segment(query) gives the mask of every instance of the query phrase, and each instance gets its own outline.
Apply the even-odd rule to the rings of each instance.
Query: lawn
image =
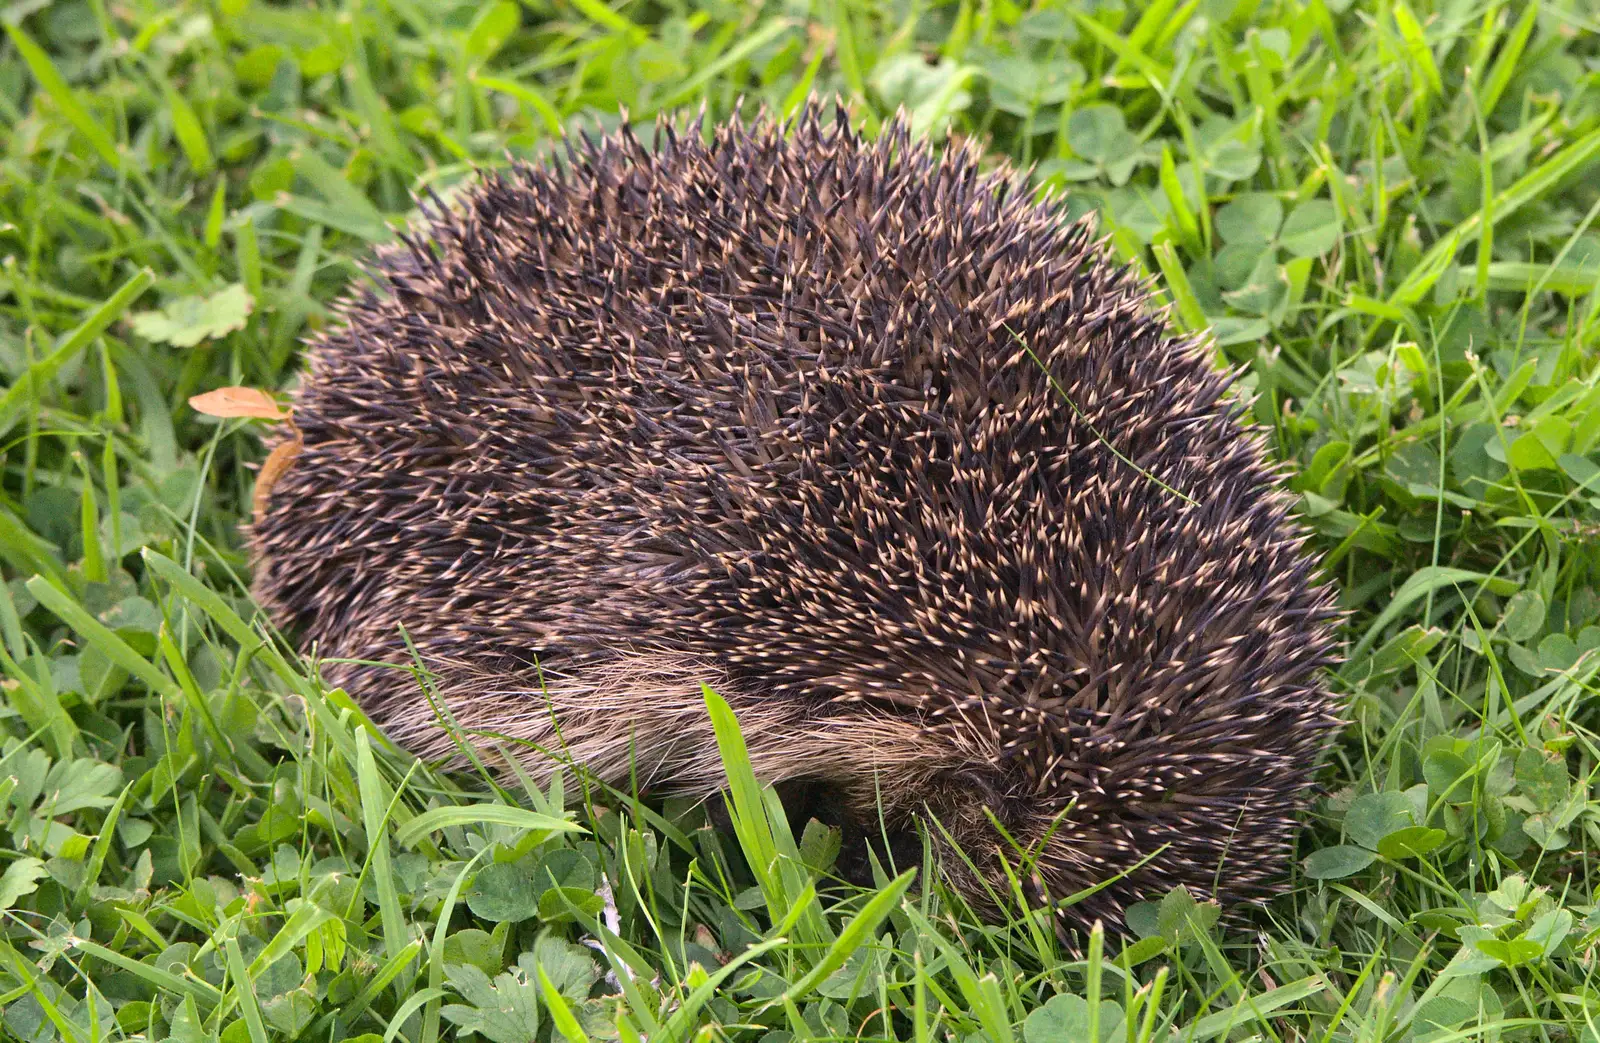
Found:
[[[1594,0],[841,0],[612,2],[17,0],[3,8],[0,44],[0,671],[0,1038],[23,1040],[486,1040],[869,1039],[1068,1043],[1090,1040],[1600,1040],[1596,675],[1600,654],[1600,11]],[[901,105],[920,133],[972,137],[1081,211],[1098,210],[1113,252],[1152,275],[1179,328],[1214,330],[1219,360],[1236,366],[1349,613],[1336,687],[1350,708],[1283,898],[1236,918],[1181,890],[1129,912],[1130,937],[1097,934],[1065,950],[1033,911],[990,925],[890,866],[872,891],[833,882],[834,835],[772,812],[731,756],[739,829],[714,831],[701,810],[591,790],[565,811],[561,794],[436,772],[395,750],[256,617],[238,525],[249,514],[266,421],[202,416],[189,399],[228,386],[280,392],[294,383],[300,342],[428,188],[444,192],[480,167],[550,153],[561,131],[760,103],[789,112],[811,91],[845,97],[869,133]]]

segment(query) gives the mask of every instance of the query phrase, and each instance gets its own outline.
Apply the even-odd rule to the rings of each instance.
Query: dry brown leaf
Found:
[[[204,415],[221,418],[253,418],[271,420],[282,420],[289,415],[270,395],[258,389],[246,387],[225,387],[191,397],[188,402],[190,406]]]
[[[258,524],[265,514],[273,487],[288,470],[303,448],[303,439],[297,429],[293,438],[276,446],[264,461],[259,471],[253,495],[253,518]]]

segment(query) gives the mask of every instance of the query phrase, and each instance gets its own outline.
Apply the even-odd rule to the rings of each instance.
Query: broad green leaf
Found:
[[[31,857],[21,857],[13,859],[0,877],[0,911],[12,908],[18,900],[36,891],[40,881],[48,878],[49,874],[42,860]]]
[[[1483,939],[1474,942],[1474,947],[1483,954],[1509,968],[1519,967],[1543,955],[1545,950],[1539,942],[1520,937],[1512,940],[1503,940],[1491,938]]]
[[[538,913],[540,888],[525,869],[514,863],[491,863],[478,870],[465,894],[467,904],[475,915],[492,922],[516,922],[532,918]]]
[[[1278,197],[1270,193],[1252,192],[1240,194],[1216,213],[1216,229],[1228,244],[1265,244],[1274,240],[1283,221],[1283,207]]]
[[[1419,826],[1408,826],[1389,833],[1380,840],[1377,846],[1378,853],[1384,857],[1395,861],[1424,856],[1446,842],[1447,835],[1444,830]]]
[[[1368,866],[1377,858],[1372,851],[1352,845],[1336,845],[1315,851],[1305,861],[1305,872],[1308,877],[1319,880],[1339,879],[1355,874]]]
[[[1087,1043],[1090,1039],[1090,1008],[1087,1000],[1077,995],[1065,994],[1055,996],[1029,1014],[1023,1025],[1023,1043]],[[1100,1000],[1099,1040],[1107,1040],[1120,1037],[1124,1013],[1120,1005],[1111,1000]]]
[[[1411,803],[1404,794],[1392,790],[1361,795],[1353,801],[1345,816],[1344,827],[1347,836],[1362,847],[1376,852],[1383,838],[1397,831],[1414,825]]]
[[[1565,759],[1559,754],[1540,748],[1530,747],[1522,750],[1516,758],[1515,775],[1519,790],[1538,810],[1552,810],[1565,803],[1570,791],[1570,778]]]
[[[1137,140],[1127,128],[1125,117],[1121,109],[1108,104],[1093,104],[1073,111],[1067,125],[1067,138],[1075,153],[1086,159],[1103,163],[1109,163],[1128,154],[1137,146]]]
[[[1172,888],[1161,900],[1158,909],[1158,921],[1161,934],[1171,943],[1180,945],[1206,936],[1220,919],[1221,907],[1215,900],[1198,901],[1183,885]]]
[[[253,308],[253,301],[243,285],[236,283],[208,296],[186,296],[173,301],[161,310],[136,314],[131,320],[134,331],[149,341],[183,347],[192,347],[208,339],[218,339],[244,327]]]
[[[521,20],[521,8],[509,0],[483,5],[468,32],[464,47],[467,57],[474,62],[483,62],[494,56],[519,28]]]
[[[1548,956],[1554,953],[1571,931],[1575,920],[1572,912],[1564,908],[1559,908],[1546,913],[1537,919],[1522,936],[1527,940],[1540,946],[1544,955]]]
[[[1502,626],[1507,636],[1513,641],[1526,642],[1543,631],[1547,609],[1543,596],[1538,591],[1525,589],[1512,596],[1505,605],[1502,616]]]
[[[1278,235],[1279,244],[1295,257],[1316,257],[1327,253],[1338,241],[1340,229],[1337,207],[1330,200],[1314,199],[1302,203],[1289,213]]]
[[[465,1002],[443,1006],[441,1013],[444,1018],[464,1031],[476,1033],[492,1043],[535,1043],[539,1027],[538,984],[536,980],[536,964],[526,968],[520,965],[491,979],[479,968],[469,965],[446,968],[446,976],[451,987]]]

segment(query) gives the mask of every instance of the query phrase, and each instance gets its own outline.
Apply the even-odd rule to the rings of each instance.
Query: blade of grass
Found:
[[[394,881],[389,845],[388,824],[390,816],[388,789],[381,780],[366,731],[358,731],[355,735],[356,761],[360,800],[368,847],[368,867],[379,896],[379,907],[385,951],[393,958],[406,951],[409,944],[406,927]]]
[[[908,869],[884,888],[877,891],[840,933],[821,959],[783,994],[783,1000],[796,1000],[806,995],[827,977],[845,965],[850,956],[873,937],[878,928],[898,904],[916,875],[916,869]]]
[[[228,937],[221,943],[232,986],[230,996],[240,1007],[250,1043],[268,1043],[268,1037],[260,1008],[253,987],[254,980],[249,976],[236,938]]]
[[[5,30],[39,85],[50,97],[54,103],[111,169],[121,171],[126,168],[112,135],[92,117],[77,92],[68,85],[47,53],[18,25],[8,21]]]
[[[115,663],[143,682],[153,692],[165,698],[178,699],[182,694],[177,684],[165,676],[151,663],[135,651],[111,630],[88,614],[79,604],[42,577],[36,576],[25,583],[25,588],[44,606]]]
[[[1561,181],[1582,169],[1600,154],[1600,129],[1595,129],[1556,153],[1511,185],[1494,199],[1492,206],[1493,220],[1499,222],[1540,197]],[[1448,232],[1435,244],[1388,298],[1389,304],[1401,306],[1417,303],[1430,290],[1461,248],[1481,236],[1485,214],[1481,209]]]
[[[504,804],[476,804],[472,805],[436,808],[419,814],[395,832],[394,842],[405,847],[412,846],[429,832],[454,826],[481,825],[500,825],[534,832],[542,836],[554,833],[588,833],[586,829],[571,821]]]
[[[32,364],[21,378],[0,396],[0,435],[4,435],[14,424],[28,400],[37,395],[40,385],[49,380],[65,365],[122,315],[126,310],[154,281],[154,273],[148,269],[143,269],[126,281],[77,327],[60,340],[50,354]]]

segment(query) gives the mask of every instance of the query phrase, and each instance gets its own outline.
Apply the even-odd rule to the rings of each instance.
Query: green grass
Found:
[[[471,1030],[487,1040],[870,1039],[1069,1043],[1085,1040],[1600,1040],[1596,674],[1600,642],[1600,8],[1591,0],[1039,0],[816,0],[812,3],[376,0],[272,5],[256,0],[22,0],[0,11],[0,375],[0,686],[0,1037],[22,1040],[433,1041]],[[560,793],[506,792],[410,763],[263,629],[248,601],[237,524],[249,510],[260,423],[198,417],[187,398],[226,385],[281,389],[294,378],[298,341],[425,188],[446,189],[478,165],[548,151],[556,131],[700,106],[721,117],[741,95],[787,110],[811,88],[852,98],[869,128],[902,103],[921,130],[974,136],[1083,210],[1099,208],[1117,253],[1159,277],[1178,325],[1216,330],[1220,356],[1238,365],[1351,612],[1338,684],[1352,707],[1286,898],[1224,929],[1204,895],[1176,894],[1134,912],[1140,938],[1063,953],[1036,916],[986,927],[887,866],[876,892],[835,887],[826,875],[834,839],[814,826],[798,836],[737,769],[733,832],[712,832],[695,810],[594,792],[567,813]]]

